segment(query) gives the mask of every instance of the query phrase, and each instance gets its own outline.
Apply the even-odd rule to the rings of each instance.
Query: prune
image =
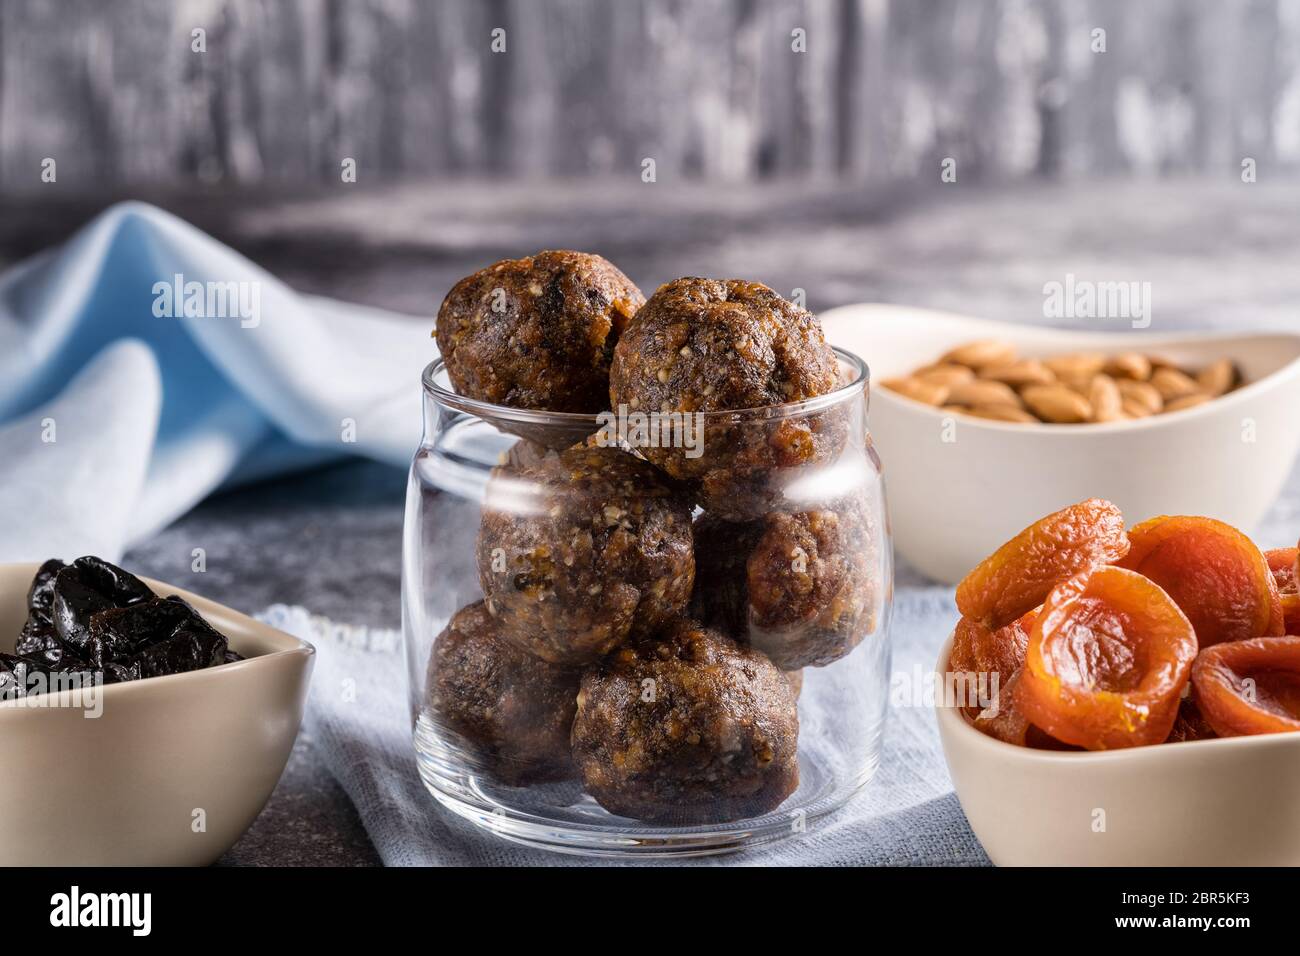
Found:
[[[611,813],[657,823],[676,824],[720,823],[763,814],[779,806],[798,786],[797,740],[798,714],[795,693],[787,677],[758,650],[740,646],[719,632],[680,619],[656,636],[629,642],[583,674],[572,735],[573,754],[587,791]]]
[[[545,663],[515,647],[501,636],[499,624],[488,613],[482,601],[459,610],[433,644],[427,684],[431,708],[445,728],[461,736],[476,753],[490,773],[507,784],[518,786],[545,781],[568,779],[574,775],[570,751],[570,732],[577,706],[579,672]]]
[[[1185,516],[1161,516],[1142,522],[1129,531],[1130,550],[1117,565],[1138,572],[1156,583],[1173,599],[1192,622],[1201,649],[1222,642],[1283,634],[1282,605],[1267,560],[1250,539],[1230,525],[1210,518]]]
[[[503,635],[518,647],[550,663],[574,666],[592,661],[630,637],[650,632],[687,605],[694,579],[690,505],[649,464],[617,448],[575,446],[523,469],[497,468],[488,486],[477,547],[478,573],[488,610],[501,625]]]
[[[1060,741],[1094,750],[1160,743],[1168,737],[1177,715],[1180,695],[1187,682],[1197,650],[1195,631],[1185,615],[1167,594],[1145,576],[1117,567],[1103,566],[1079,574],[1058,585],[1047,598],[1030,635],[1023,672],[1015,691],[1016,703],[1027,719]]]
[[[1060,582],[1082,571],[1113,562],[1125,555],[1129,548],[1121,512],[1111,502],[1093,498],[1065,508],[1030,525],[979,564],[958,584],[955,601],[962,614],[995,630],[1005,626],[1043,602],[1049,591]]]
[[[140,678],[189,671],[225,663],[228,649],[226,638],[205,621],[190,605],[177,595],[98,613],[92,620],[89,646],[91,664],[118,675],[130,674]]]
[[[1285,635],[1300,635],[1300,578],[1297,574],[1297,547],[1266,551],[1265,556],[1278,591]]]
[[[614,346],[625,326],[645,301],[640,291],[621,271],[600,256],[570,251],[545,251],[531,257],[501,261],[459,281],[448,293],[438,313],[435,335],[452,384],[461,395],[499,405],[562,412],[596,413],[607,408],[609,371]]]
[[[0,694],[36,674],[82,674],[92,679],[98,674],[108,683],[188,671],[242,659],[228,648],[226,637],[208,624],[194,608],[177,595],[160,599],[137,577],[97,557],[82,557],[67,567],[56,561],[48,561],[39,569],[28,595],[29,617],[16,641],[15,654],[0,660]]]
[[[66,641],[78,647],[84,646],[90,638],[89,627],[91,617],[98,612],[153,599],[154,593],[135,576],[97,557],[85,556],[57,572],[52,587],[51,617],[56,631]]]
[[[841,384],[838,363],[815,317],[759,283],[684,277],[660,287],[631,321],[616,347],[610,371],[609,396],[612,407],[640,413],[702,413],[770,409],[770,414],[707,416],[699,443],[658,443],[638,450],[673,478],[693,482],[706,509],[732,518],[753,517],[780,503],[784,470],[825,463],[834,458],[848,435],[843,409],[796,415],[781,414],[774,407],[831,393]]]
[[[879,578],[871,524],[864,508],[853,502],[839,502],[836,507],[796,513],[774,512],[755,522],[730,522],[705,514],[696,523],[695,540],[697,585],[693,598],[697,615],[706,623],[762,650],[779,667],[786,670],[826,665],[846,655],[875,629],[883,582]]]
[[[41,565],[34,578],[28,593],[27,603],[29,616],[52,624],[52,609],[54,585],[57,574],[67,566],[59,559],[50,559]]]
[[[33,615],[21,631],[15,646],[15,655],[42,669],[82,669],[89,663],[82,649],[63,640],[51,625]]]
[[[1203,650],[1197,657],[1192,670],[1193,697],[1207,723],[1222,737],[1296,731],[1300,730],[1300,637],[1281,636],[1249,639],[1219,643]]]

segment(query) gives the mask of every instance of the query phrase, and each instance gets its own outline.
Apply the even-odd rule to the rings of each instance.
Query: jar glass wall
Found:
[[[441,805],[509,839],[559,850],[612,855],[663,855],[720,851],[803,833],[865,785],[877,765],[887,704],[891,552],[880,469],[866,428],[867,372],[859,358],[839,351],[842,386],[826,396],[772,408],[698,414],[621,408],[598,416],[542,412],[484,404],[455,394],[439,361],[423,374],[425,433],[410,470],[403,559],[403,623],[417,760],[422,779]]]

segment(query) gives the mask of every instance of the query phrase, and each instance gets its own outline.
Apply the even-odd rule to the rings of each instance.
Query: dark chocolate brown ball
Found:
[[[459,281],[446,296],[438,313],[435,336],[454,389],[467,397],[506,406],[562,412],[595,413],[607,408],[609,369],[614,346],[627,323],[645,301],[640,291],[621,271],[600,256],[564,250],[545,251],[526,258],[501,261]]]
[[[655,636],[630,642],[584,673],[572,735],[573,755],[587,791],[611,813],[650,822],[679,825],[717,823],[761,815],[779,806],[798,786],[796,693],[788,677],[756,649],[742,647],[720,633],[681,618]]]
[[[478,577],[489,609],[509,641],[544,661],[571,666],[589,663],[632,636],[649,633],[685,608],[693,586],[694,568],[690,504],[651,465],[618,448],[576,446],[519,469],[499,468],[488,486],[477,548]]]
[[[521,785],[573,777],[569,744],[570,729],[575,714],[579,672],[544,663],[523,652],[501,637],[498,623],[488,614],[482,601],[460,609],[434,643],[429,664],[427,690],[430,706],[443,728],[459,735],[490,773],[506,784]]]

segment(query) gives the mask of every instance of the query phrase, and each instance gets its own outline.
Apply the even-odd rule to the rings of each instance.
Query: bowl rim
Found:
[[[217,675],[235,673],[268,666],[267,662],[299,657],[308,660],[315,656],[316,648],[311,643],[225,605],[187,590],[153,578],[139,577],[153,590],[181,596],[206,616],[213,611],[223,616],[233,617],[242,627],[260,632],[271,637],[274,643],[283,645],[268,653],[198,670],[109,684],[99,685],[97,692],[104,702],[131,694],[145,693],[149,687],[173,686],[185,681],[194,682],[224,678]],[[0,721],[4,714],[67,709],[53,704],[38,706],[25,703],[23,698],[0,699]],[[40,566],[40,562],[0,562],[0,575],[25,573],[31,578]],[[42,696],[54,701],[79,692],[70,688]]]
[[[885,387],[875,388],[874,395],[881,400],[928,413],[938,418],[953,417],[963,425],[992,432],[1047,435],[1111,434],[1160,428],[1171,423],[1184,422],[1232,408],[1282,384],[1286,379],[1300,376],[1300,353],[1295,358],[1263,376],[1199,406],[1128,421],[1071,424],[1039,423],[1030,428],[1024,423],[1012,423],[951,413],[900,394]],[[1035,336],[1087,339],[1111,338],[1125,333],[1096,330],[1082,330],[990,319],[958,313],[885,303],[860,303],[841,306],[823,313],[823,319],[835,311],[861,309],[886,311],[891,308],[925,313],[942,323],[969,323],[1032,332]],[[1219,341],[1279,338],[1300,342],[1300,333],[1272,329],[1241,332],[1221,330],[1194,330],[1153,333],[1141,332],[1138,336],[1152,346],[1205,343]]]
[[[945,729],[968,748],[981,748],[994,759],[1008,759],[1062,766],[1072,764],[1087,767],[1145,760],[1180,759],[1188,753],[1188,748],[1198,748],[1196,752],[1208,752],[1208,748],[1292,748],[1300,746],[1300,732],[1222,737],[1099,751],[1053,751],[1019,746],[993,738],[975,729],[956,706],[947,706],[937,695],[932,707],[943,738]],[[944,641],[934,668],[935,675],[941,678],[949,661],[955,633],[955,629]]]
[[[424,394],[441,405],[490,421],[499,421],[565,428],[581,428],[594,431],[602,426],[602,417],[612,414],[609,410],[589,413],[548,411],[505,406],[464,396],[439,383],[436,377],[446,369],[443,356],[438,356],[422,369],[421,378]],[[850,350],[830,345],[838,361],[847,366],[853,376],[851,380],[824,394],[793,402],[742,409],[723,409],[684,413],[703,416],[703,421],[714,424],[743,424],[751,421],[781,419],[807,415],[855,398],[868,392],[871,378],[869,366],[860,356]]]

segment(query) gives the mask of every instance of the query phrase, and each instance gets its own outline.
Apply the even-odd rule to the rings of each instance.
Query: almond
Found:
[[[1004,404],[1018,407],[1021,403],[1015,391],[1009,386],[1000,382],[981,380],[975,380],[954,386],[950,390],[948,399],[951,403],[971,406]]]
[[[1103,369],[1106,360],[1104,356],[1098,353],[1071,353],[1042,359],[1044,365],[1054,373],[1058,378],[1075,380],[1088,379]]]
[[[1055,380],[1055,375],[1037,359],[1021,359],[1014,362],[987,366],[980,369],[980,378],[987,380],[998,381],[1017,388],[1033,384],[1049,384]]]
[[[1122,402],[1122,411],[1125,416],[1130,419],[1138,419],[1152,416],[1155,412],[1152,411],[1149,406],[1136,400],[1125,398]]]
[[[913,377],[925,382],[942,385],[950,386],[973,380],[975,376],[975,372],[967,366],[956,364],[938,364],[921,369],[914,373]]]
[[[1150,378],[1152,370],[1151,362],[1146,356],[1136,352],[1127,352],[1115,356],[1106,363],[1103,371],[1115,378],[1121,378],[1144,382]]]
[[[1016,357],[1016,348],[1013,344],[1004,340],[988,339],[970,342],[952,349],[941,358],[940,363],[955,363],[978,369],[989,365],[1004,364],[1014,361]]]
[[[1092,380],[1088,397],[1092,410],[1092,420],[1099,423],[1120,420],[1123,414],[1123,406],[1120,391],[1114,379],[1105,374],[1097,374]]]
[[[1171,401],[1166,404],[1164,410],[1166,413],[1173,412],[1195,407],[1210,401],[1212,396],[1204,392],[1197,392],[1191,394],[1185,395]]]
[[[981,418],[1008,422],[1037,424],[1040,420],[1032,414],[1017,405],[999,404],[984,404],[965,409],[966,413],[972,416]]]
[[[1139,406],[1144,410],[1145,414],[1156,414],[1162,410],[1164,401],[1159,391],[1151,383],[1126,380],[1119,380],[1117,384],[1124,403],[1125,411],[1131,413],[1128,406],[1132,404]]]
[[[1092,414],[1092,409],[1087,399],[1068,387],[1058,384],[1028,386],[1023,390],[1022,397],[1027,406],[1042,419],[1054,423],[1076,423],[1088,421]]]
[[[1162,398],[1166,403],[1184,396],[1194,394],[1200,390],[1197,382],[1185,373],[1177,369],[1169,367],[1159,367],[1153,373],[1150,382],[1159,392]]]
[[[1239,379],[1239,374],[1235,364],[1229,359],[1225,358],[1219,360],[1202,370],[1197,376],[1196,380],[1201,389],[1213,397],[1221,396],[1232,389],[1237,383]]]
[[[948,400],[949,388],[943,385],[922,381],[913,377],[906,377],[886,380],[880,383],[885,387],[907,397],[928,405],[939,406],[944,404]]]

